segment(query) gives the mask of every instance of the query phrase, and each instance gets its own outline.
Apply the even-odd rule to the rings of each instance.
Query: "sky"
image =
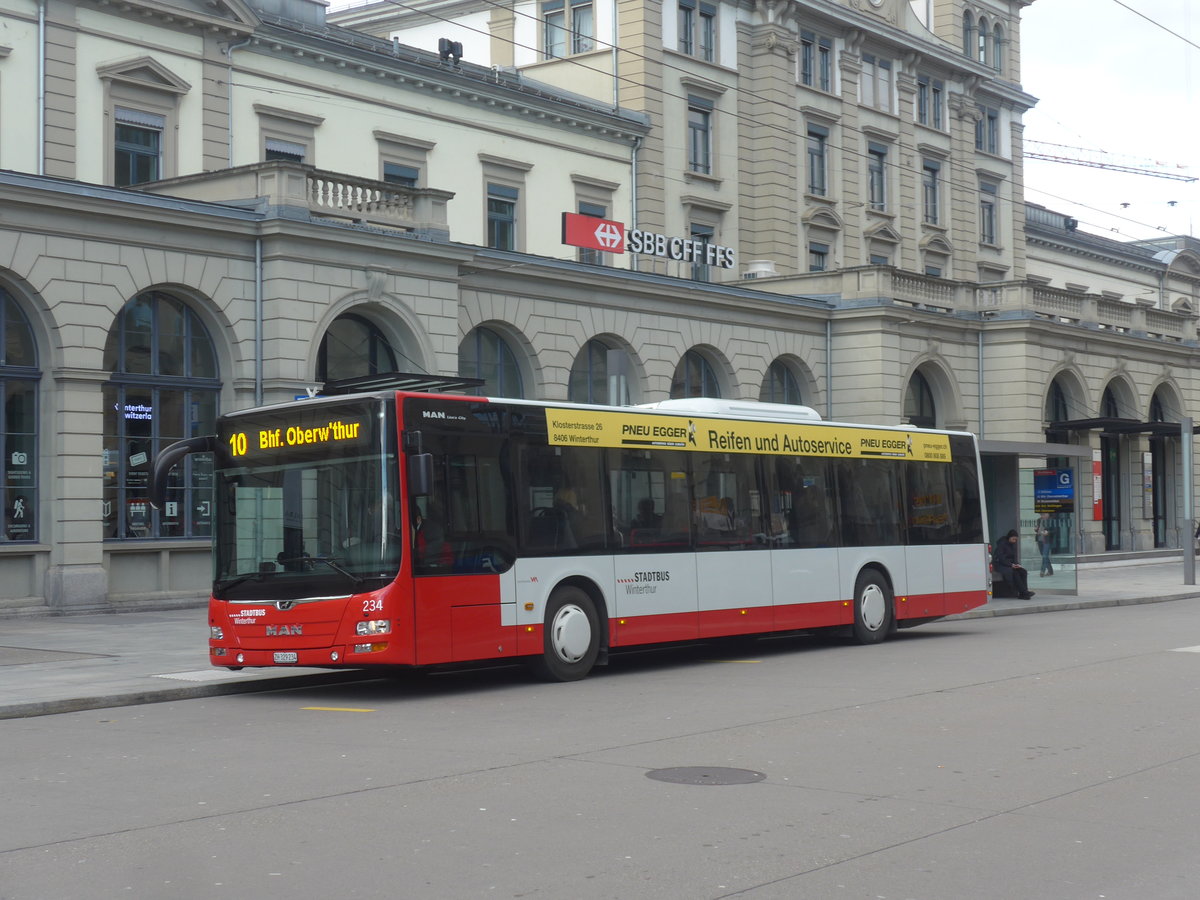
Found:
[[[1022,88],[1039,101],[1024,117],[1026,149],[1068,158],[1139,167],[1197,178],[1189,182],[1049,161],[1026,160],[1026,200],[1077,218],[1083,230],[1120,240],[1134,240],[1180,234],[1200,235],[1200,4],[1194,0],[1036,0],[1021,13]],[[365,0],[331,0],[330,9],[360,5]]]
[[[1200,45],[1200,4],[1189,0],[1036,0],[1022,13],[1022,88],[1039,101],[1024,117],[1026,149],[1069,157],[1154,168],[1199,179],[1191,183],[1036,160],[1025,162],[1026,200],[1078,218],[1081,229],[1121,240],[1147,239],[1165,234],[1200,234]],[[1064,145],[1060,147],[1028,146],[1034,141]]]

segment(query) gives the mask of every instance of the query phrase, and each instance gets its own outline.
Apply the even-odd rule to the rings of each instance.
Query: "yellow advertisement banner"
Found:
[[[808,456],[852,459],[865,458],[951,462],[948,436],[914,431],[813,424],[792,424],[637,413],[547,408],[548,441],[551,445],[692,450],[715,452]]]

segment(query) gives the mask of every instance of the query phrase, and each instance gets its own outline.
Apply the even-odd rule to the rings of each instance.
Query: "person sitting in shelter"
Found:
[[[1016,530],[1010,530],[998,544],[993,555],[993,565],[1003,579],[1016,593],[1019,599],[1027,600],[1033,597],[1035,593],[1028,589],[1028,574],[1025,568],[1017,562],[1017,545],[1020,537]]]

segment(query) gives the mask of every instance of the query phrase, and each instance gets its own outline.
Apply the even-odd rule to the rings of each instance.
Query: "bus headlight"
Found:
[[[384,619],[374,620],[360,621],[356,623],[356,634],[360,636],[378,635],[390,633],[391,627],[390,620]]]
[[[224,639],[223,629],[218,626],[210,626],[210,639],[219,641]]]

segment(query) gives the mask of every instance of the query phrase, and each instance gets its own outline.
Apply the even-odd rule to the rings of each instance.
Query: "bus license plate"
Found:
[[[291,651],[278,651],[273,653],[273,661],[276,663],[290,663],[295,664],[298,660],[298,656],[297,652]]]

